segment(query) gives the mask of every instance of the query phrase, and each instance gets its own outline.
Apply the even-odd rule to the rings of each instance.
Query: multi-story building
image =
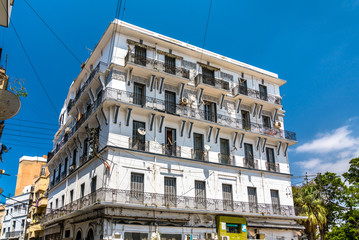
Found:
[[[16,187],[15,192],[15,196],[18,195],[22,194],[22,192],[25,186],[32,185],[34,181],[34,180],[38,178],[42,168],[45,166],[47,161],[46,156],[40,157],[37,156],[33,157],[28,156],[24,156],[20,158],[17,177]]]
[[[287,153],[288,147],[296,143],[296,133],[285,130],[283,121],[284,113],[279,89],[285,82],[275,74],[261,69],[115,19],[109,26],[79,74],[71,85],[59,118],[59,129],[54,138],[54,148],[48,158],[50,181],[48,200],[48,212],[43,221],[46,239],[124,239],[128,240],[147,239],[198,239],[225,238],[240,239],[264,237],[268,239],[296,239],[296,230],[301,228],[296,222],[291,191],[291,178]]]
[[[26,230],[25,239],[30,240],[38,240],[43,239],[43,229],[41,225],[41,219],[45,216],[46,212],[47,204],[47,198],[46,193],[48,189],[49,183],[49,174],[46,166],[43,166],[39,175],[40,175],[34,182],[32,188],[32,192],[30,196],[30,204],[28,210],[28,214]]]
[[[5,205],[0,205],[0,237],[1,235],[2,227],[4,215],[5,213]]]
[[[4,216],[3,221],[2,231],[0,239],[2,240],[15,239],[21,240],[25,239],[25,231],[27,215],[28,208],[29,204],[31,189],[31,185],[24,187],[22,194],[6,199],[5,208],[5,212]]]

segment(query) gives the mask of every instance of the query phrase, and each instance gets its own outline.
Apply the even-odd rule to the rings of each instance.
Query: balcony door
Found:
[[[251,130],[250,115],[251,114],[247,111],[243,110],[241,111],[242,121],[242,128],[245,130]]]
[[[130,146],[134,149],[144,151],[145,149],[145,135],[141,135],[138,130],[139,128],[144,129],[145,129],[145,122],[133,121],[133,127],[132,142],[132,146]]]
[[[268,168],[266,169],[270,171],[275,171],[276,169],[275,164],[275,160],[274,149],[272,148],[266,148],[266,152],[267,164]]]
[[[141,47],[136,45],[135,48],[135,64],[140,64],[138,65],[146,66],[146,48]]]
[[[176,94],[175,92],[167,91],[166,89],[165,94],[165,110],[168,114],[169,113],[175,114],[176,112]]]
[[[134,90],[133,103],[136,104],[143,106],[145,105],[146,91],[146,86],[143,84],[138,83],[134,83]]]
[[[253,146],[252,144],[244,143],[245,159],[247,167],[254,168],[254,161]]]
[[[239,91],[240,94],[244,95],[248,95],[247,81],[243,79],[240,79],[238,87]]]
[[[176,59],[173,57],[165,56],[165,72],[172,74],[176,74]]]
[[[226,210],[231,211],[233,208],[233,198],[232,189],[232,185],[226,184],[222,184],[223,203],[223,210]]]
[[[165,205],[168,206],[176,206],[177,193],[176,192],[176,178],[166,177],[164,179],[164,189]]]
[[[214,71],[204,67],[202,67],[203,83],[210,85],[215,86],[215,75]]]
[[[256,188],[250,187],[248,187],[248,197],[249,207],[249,211],[252,212],[256,213],[258,211],[257,200]]]
[[[194,159],[197,160],[203,161],[204,159],[204,147],[203,138],[203,134],[200,134],[194,133]]]
[[[260,99],[266,101],[267,101],[268,98],[267,93],[267,87],[263,85],[259,85],[260,95]]]
[[[205,182],[203,181],[195,181],[195,199],[196,207],[201,209],[206,208],[206,191]]]
[[[270,190],[271,195],[271,199],[273,212],[275,214],[280,214],[280,205],[279,194],[278,190]]]
[[[230,153],[229,140],[227,139],[222,139],[221,137],[220,142],[220,160],[222,164],[230,164]]]
[[[131,201],[134,202],[138,202],[143,203],[144,197],[144,175],[142,174],[135,173],[131,173],[131,195],[130,193]]]
[[[204,108],[204,116],[205,120],[213,122],[217,122],[217,114],[216,103],[208,101],[205,101]]]
[[[169,156],[176,156],[176,129],[168,128],[166,128],[166,139],[165,150],[165,154]]]

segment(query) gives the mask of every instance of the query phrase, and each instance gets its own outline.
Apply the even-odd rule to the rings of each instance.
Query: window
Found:
[[[176,129],[168,128],[166,128],[166,137],[165,150],[165,154],[169,156],[176,156]]]
[[[135,64],[140,64],[138,65],[146,66],[146,48],[141,47],[136,45],[135,48]]]
[[[169,113],[175,114],[176,112],[176,94],[175,92],[171,92],[166,90],[165,93],[165,111]]]
[[[12,227],[15,231],[16,225],[16,221],[13,221]]]
[[[83,183],[82,185],[81,183],[80,189],[81,187],[80,192],[80,196],[81,198],[84,197],[85,189],[85,183]]]
[[[264,116],[263,114],[262,118],[263,122],[263,127],[269,129],[271,129],[271,121],[269,116]]]
[[[248,111],[243,110],[241,111],[242,121],[242,128],[245,130],[251,130],[250,115]]]
[[[53,184],[55,184],[56,176],[56,169],[54,169],[53,172]]]
[[[203,134],[200,134],[194,133],[194,154],[193,158],[196,160],[204,161],[204,153],[203,138]]]
[[[252,144],[244,143],[245,159],[245,166],[251,168],[255,168],[254,159],[253,149],[253,145]]]
[[[248,95],[247,81],[245,79],[241,78],[240,80],[239,78],[239,82],[238,89],[240,94],[244,95]]]
[[[3,234],[4,236],[6,232],[6,228],[3,228]]]
[[[50,210],[54,209],[53,208],[53,203],[51,201],[50,206]]]
[[[68,158],[66,156],[64,163],[64,174],[67,175],[68,162]]]
[[[136,83],[135,81],[134,86],[134,90],[133,103],[136,104],[143,106],[145,105],[146,91],[146,86],[144,84]]]
[[[258,212],[257,199],[256,188],[250,187],[248,187],[247,192],[248,190],[248,194],[249,208],[250,212]]]
[[[46,174],[46,165],[42,165],[41,170],[40,176],[41,174],[41,176],[45,176]]]
[[[58,199],[56,199],[55,202],[55,209],[58,209]]]
[[[144,233],[132,232],[125,232],[124,235],[124,240],[147,240],[148,238],[148,233]]]
[[[70,192],[70,203],[73,202],[74,196],[73,192],[74,194],[74,192],[72,189]]]
[[[61,174],[62,165],[60,162],[58,172],[58,180],[60,180]]]
[[[205,120],[213,122],[217,122],[217,114],[216,103],[208,101],[204,101],[204,116]]]
[[[279,191],[277,190],[270,190],[271,195],[271,199],[273,212],[275,214],[280,214],[280,208]]]
[[[210,85],[215,86],[215,83],[214,70],[211,70],[205,67],[202,67],[203,83]]]
[[[166,56],[165,57],[165,72],[173,74],[176,74],[176,59],[174,57]]]
[[[272,148],[266,148],[267,167],[267,170],[270,171],[274,171],[278,170],[276,168],[275,160],[274,149]]]
[[[241,231],[241,224],[226,223],[226,232],[229,233],[240,233]]]
[[[6,210],[6,215],[9,215],[9,210]]]
[[[65,195],[62,195],[61,206],[63,207],[65,204]]]
[[[70,238],[71,231],[69,230],[65,230],[65,238]]]
[[[83,150],[83,156],[86,157],[87,157],[88,153],[88,138],[85,139],[83,145],[84,143],[83,147],[84,145]]]
[[[143,202],[144,192],[144,175],[142,174],[135,173],[131,173],[131,199],[132,201],[141,202],[141,203]]]
[[[73,150],[73,154],[72,165],[75,166],[76,165],[77,155],[77,149],[75,149]]]
[[[268,100],[267,93],[267,87],[263,85],[259,85],[260,97],[260,99],[266,101]]]
[[[166,177],[164,179],[164,194],[166,205],[172,206],[176,206],[176,198],[176,178]]]
[[[232,189],[232,185],[226,184],[222,184],[222,188],[223,202],[223,210],[232,210],[233,208],[233,202]]]
[[[195,181],[195,201],[197,208],[206,208],[206,193],[205,182],[203,181]]]
[[[91,193],[95,192],[96,191],[96,187],[97,177],[96,176],[92,178],[91,181]]]
[[[230,151],[229,146],[229,140],[227,139],[222,139],[221,137],[220,142],[220,163],[225,164],[231,165]]]
[[[145,122],[133,121],[133,129],[132,144],[131,148],[138,150],[145,151],[145,135],[141,135],[138,131],[139,128],[145,129]]]
[[[22,230],[25,226],[25,219],[22,219],[21,226]]]

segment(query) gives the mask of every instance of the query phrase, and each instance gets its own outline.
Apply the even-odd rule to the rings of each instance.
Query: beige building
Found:
[[[41,170],[40,175],[34,182],[32,189],[33,189],[32,193],[30,197],[30,203],[29,207],[27,224],[25,238],[26,239],[36,240],[43,239],[43,229],[40,224],[43,216],[45,215],[47,206],[47,199],[46,192],[48,188],[49,182],[49,173],[46,167],[43,167]]]
[[[1,234],[3,222],[3,218],[5,211],[5,205],[0,205],[0,236]]]
[[[46,156],[42,157],[34,157],[24,156],[20,158],[18,171],[17,178],[15,193],[15,196],[22,194],[25,186],[28,186],[33,184],[34,180],[38,178],[41,171],[41,167],[45,165],[47,161]]]

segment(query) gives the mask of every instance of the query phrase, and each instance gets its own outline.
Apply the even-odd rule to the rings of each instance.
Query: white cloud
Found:
[[[295,167],[300,167],[303,173],[307,172],[311,174],[315,174],[319,172],[323,173],[327,171],[333,172],[341,174],[348,170],[349,166],[349,162],[351,159],[359,156],[359,137],[354,135],[353,131],[347,125],[328,132],[319,134],[312,140],[299,146],[295,150],[295,154],[301,154],[302,161],[298,161],[295,163]]]
[[[348,130],[348,126],[345,126],[328,133],[323,134],[310,142],[303,144],[296,148],[296,152],[301,153],[307,152],[310,153],[327,153],[345,149],[350,148],[359,143],[359,139],[351,136],[352,131]]]

